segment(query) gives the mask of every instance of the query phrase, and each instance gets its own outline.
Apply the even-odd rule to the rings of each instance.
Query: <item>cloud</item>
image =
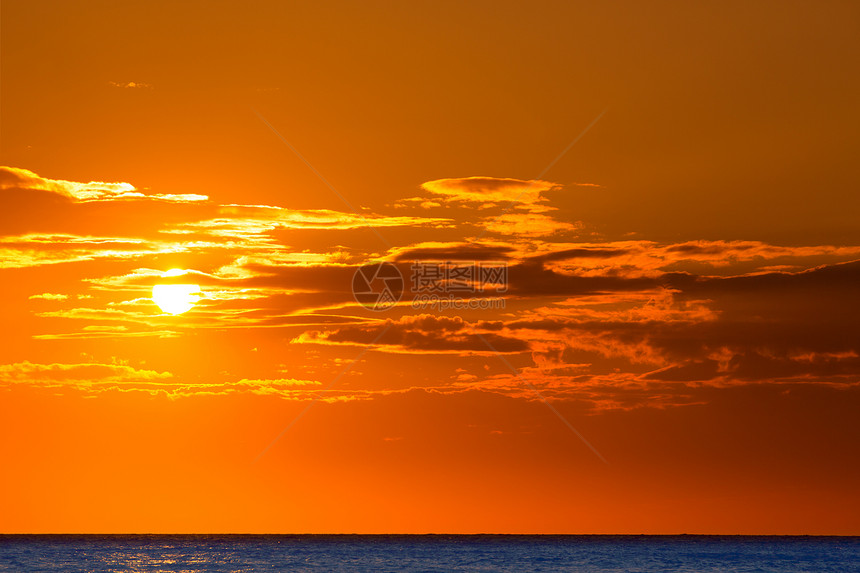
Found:
[[[168,372],[158,372],[153,370],[137,369],[124,364],[81,363],[75,364],[54,363],[50,364],[39,364],[26,361],[17,363],[0,365],[0,386],[7,387],[18,384],[25,384],[48,388],[74,387],[80,389],[90,389],[108,386],[115,387],[128,384],[149,385],[171,380],[174,376]]]
[[[68,295],[61,294],[45,293],[41,293],[43,294],[32,295],[27,298],[31,299],[54,300],[61,301],[69,299]]]
[[[484,228],[489,232],[502,235],[522,237],[545,237],[564,232],[575,232],[583,229],[584,225],[580,222],[572,222],[559,221],[541,213],[525,212],[527,213],[511,212],[495,217],[491,217],[484,220]]]
[[[531,337],[533,349],[553,342],[560,351],[557,366],[569,362],[582,362],[589,355],[624,358],[630,362],[658,365],[658,369],[645,374],[643,379],[680,382],[699,381],[721,385],[749,382],[800,382],[835,384],[857,383],[860,378],[860,340],[851,335],[860,319],[856,302],[860,262],[852,262],[791,273],[782,272],[732,277],[699,277],[672,275],[665,281],[672,287],[644,305],[619,310],[616,302],[606,308],[593,308],[593,299],[583,306],[572,299],[559,306],[549,305],[528,320],[514,320],[492,325],[497,332],[522,338],[518,332],[539,332]]]
[[[850,256],[860,254],[860,247],[854,246],[834,246],[828,245],[806,246],[782,246],[772,245],[757,241],[689,241],[683,243],[668,245],[659,248],[660,256],[666,261],[690,261],[705,262],[715,266],[728,266],[738,262],[760,259],[768,260],[790,258],[800,258],[830,256]]]
[[[413,245],[406,247],[393,249],[387,257],[394,261],[501,261],[510,259],[516,248],[505,244],[489,244],[427,242]]]
[[[203,232],[210,236],[228,237],[244,239],[280,229],[299,229],[342,230],[369,227],[440,226],[450,224],[451,219],[402,216],[393,217],[370,215],[361,215],[330,210],[294,210],[270,206],[225,205],[217,207],[219,217],[177,225],[170,229],[170,233],[184,233]]]
[[[152,89],[152,85],[147,83],[131,81],[124,82],[120,82],[110,81],[109,84],[114,87],[128,89]]]
[[[402,207],[417,201],[423,208],[430,208],[442,203],[467,204],[480,210],[503,206],[503,212],[487,217],[479,217],[475,224],[481,226],[488,232],[514,237],[543,237],[561,233],[569,233],[581,230],[584,225],[580,222],[560,221],[546,214],[557,209],[546,204],[543,193],[561,188],[560,184],[539,180],[522,180],[507,178],[481,177],[469,177],[454,179],[442,179],[423,183],[421,188],[433,195],[434,201],[429,202],[419,197],[401,201],[396,206]]]
[[[25,387],[55,391],[69,390],[91,395],[114,391],[125,392],[142,392],[154,395],[162,394],[171,397],[238,394],[246,393],[279,397],[290,399],[309,400],[315,397],[314,391],[322,385],[319,381],[289,378],[259,379],[244,379],[205,383],[191,383],[180,380],[171,373],[135,368],[117,361],[110,363],[59,363],[43,364],[26,362],[0,365],[0,388]]]
[[[659,277],[626,277],[622,275],[603,274],[588,276],[565,274],[552,269],[544,268],[543,264],[534,264],[530,262],[510,266],[509,271],[509,292],[516,296],[531,298],[545,296],[576,296],[631,291],[660,290],[664,284]]]
[[[84,183],[43,178],[31,171],[25,169],[10,167],[0,167],[0,190],[21,189],[50,192],[68,198],[75,202],[86,202],[132,200],[151,200],[171,202],[195,202],[208,200],[207,196],[195,194],[147,194],[136,189],[133,185],[123,182],[112,183],[95,181]]]
[[[607,259],[630,254],[631,250],[627,246],[603,245],[582,244],[572,248],[564,248],[556,250],[540,255],[529,257],[529,262],[542,264],[547,262],[558,261],[566,261],[576,259]]]
[[[0,268],[22,268],[52,264],[89,261],[100,259],[130,259],[162,253],[176,253],[189,250],[189,245],[178,242],[161,242],[127,238],[82,236],[63,234],[29,234],[9,237],[0,237]]]
[[[402,201],[405,206],[449,209],[444,218],[366,212],[365,216],[324,209],[295,210],[273,205],[217,204],[200,195],[161,195],[123,183],[78,183],[42,178],[29,170],[0,169],[0,266],[24,270],[3,272],[43,274],[21,298],[34,300],[21,311],[35,320],[28,334],[39,340],[68,340],[183,337],[191,333],[215,337],[252,333],[262,356],[266,341],[295,342],[290,351],[318,351],[329,360],[343,347],[371,345],[376,352],[403,355],[442,355],[458,372],[435,390],[441,393],[479,390],[527,398],[532,384],[554,400],[577,400],[624,409],[637,402],[658,407],[694,403],[702,398],[697,389],[754,384],[855,384],[860,378],[860,345],[853,333],[860,320],[856,285],[860,283],[860,247],[847,245],[775,245],[754,241],[576,241],[568,236],[586,231],[579,222],[558,220],[546,192],[560,187],[554,183],[480,177],[436,180],[422,185],[426,196]],[[412,262],[503,262],[508,268],[504,310],[469,309],[460,316],[416,314],[409,308]],[[218,375],[200,384],[168,377],[145,379],[149,370],[105,371],[118,365],[92,365],[92,378],[69,371],[61,387],[129,389],[173,395],[252,393],[308,400],[319,384],[260,372],[241,380]],[[351,278],[361,265],[382,260],[393,261],[406,279],[405,302],[391,311],[389,320],[372,317],[353,300]],[[204,296],[192,310],[181,316],[163,316],[150,299],[152,285],[181,280],[200,285]],[[380,253],[353,239],[368,225],[391,228],[401,242]],[[474,363],[494,355],[485,342],[514,357],[527,382],[493,368],[473,369]],[[368,399],[396,389],[373,387],[331,394],[329,400]],[[492,241],[445,240],[466,229],[470,234],[483,227],[494,233]],[[162,272],[174,267],[188,270],[182,277],[165,277]],[[48,375],[32,368],[27,373],[39,385]],[[466,299],[498,294],[459,292]],[[44,292],[48,284],[63,294]]]
[[[480,333],[471,325],[458,316],[450,317],[422,314],[413,316],[405,316],[396,320],[390,319],[370,324],[354,325],[331,330],[306,332],[294,339],[292,343],[338,345],[365,345],[372,344],[376,350],[399,353],[411,353],[488,355],[498,353],[517,353],[527,351],[529,347],[527,342],[515,338],[502,336],[491,332]]]
[[[283,244],[282,232],[300,230],[325,231],[347,231],[373,227],[443,227],[450,224],[450,219],[403,216],[392,217],[370,214],[363,216],[331,210],[296,210],[264,205],[218,205],[208,201],[206,196],[195,194],[159,194],[140,191],[128,183],[82,183],[44,178],[26,169],[0,167],[0,268],[21,268],[50,264],[91,261],[98,259],[131,259],[173,253],[192,253],[199,255],[214,252],[231,253],[235,258],[245,254],[279,264],[324,262],[350,259],[349,250],[344,248],[319,253],[297,252]]]
[[[543,192],[558,188],[558,184],[540,180],[522,180],[507,178],[481,177],[468,177],[464,178],[441,179],[422,183],[421,188],[447,201],[457,201],[477,203],[523,203],[527,204],[536,203]]]
[[[834,352],[809,352],[802,354],[793,354],[789,351],[775,352],[773,348],[755,350],[750,348],[733,350],[725,346],[721,351],[714,353],[712,358],[692,359],[647,373],[642,379],[681,382],[696,382],[719,386],[764,382],[784,384],[809,383],[840,386],[860,384],[860,360],[856,351]]]

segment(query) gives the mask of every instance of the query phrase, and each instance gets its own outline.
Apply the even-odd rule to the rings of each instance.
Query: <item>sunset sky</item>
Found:
[[[855,2],[180,2],[3,0],[0,101],[0,388],[0,532],[314,532],[860,534],[860,6]],[[507,287],[457,294],[467,300],[496,299],[493,308],[413,308],[412,268],[439,264],[504,266]],[[359,267],[389,262],[403,275],[406,289],[396,307],[374,312],[356,301],[351,285]],[[153,300],[154,285],[193,284],[190,311],[167,314]]]

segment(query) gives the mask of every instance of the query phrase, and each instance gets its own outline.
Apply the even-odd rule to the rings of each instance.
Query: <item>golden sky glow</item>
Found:
[[[851,2],[463,3],[122,2],[5,0],[2,7],[2,167],[0,171],[0,462],[0,532],[376,532],[761,533],[860,534],[860,423],[860,291],[860,175],[858,171],[860,10]],[[503,265],[507,288],[466,293],[466,308],[417,308],[414,272],[428,265]],[[402,299],[382,312],[370,311],[352,292],[359,267],[387,262],[404,277]]]

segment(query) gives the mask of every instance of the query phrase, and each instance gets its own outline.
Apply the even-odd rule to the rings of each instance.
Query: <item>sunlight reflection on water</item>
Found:
[[[66,536],[0,536],[0,571],[83,571],[191,573],[202,571],[324,571],[341,570],[364,571],[555,571],[624,572],[628,571],[737,572],[860,571],[860,538],[806,537],[672,536],[472,536],[330,535],[300,536],[200,535]]]

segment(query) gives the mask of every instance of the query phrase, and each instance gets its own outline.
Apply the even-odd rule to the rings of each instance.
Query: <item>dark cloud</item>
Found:
[[[710,380],[718,376],[719,362],[712,360],[691,360],[689,363],[667,367],[648,373],[643,379],[675,382],[698,381],[703,381]]]
[[[539,263],[563,260],[578,259],[582,259],[586,258],[591,259],[597,258],[598,259],[610,258],[630,254],[634,252],[630,249],[612,248],[572,248],[553,252],[546,254],[528,258],[527,261],[533,263]]]
[[[509,270],[510,294],[526,297],[561,296],[572,296],[604,293],[652,290],[663,288],[665,282],[659,278],[614,276],[607,275],[585,276],[563,274],[557,271],[545,268],[540,260],[511,266]]]
[[[430,315],[404,316],[397,320],[388,320],[370,325],[350,326],[329,331],[306,333],[296,341],[335,344],[375,344],[396,351],[438,352],[447,353],[455,352],[490,353],[497,351],[503,353],[513,353],[527,351],[529,344],[521,339],[490,333],[480,335],[471,331],[470,325],[461,318]]]
[[[515,248],[506,246],[467,244],[453,244],[442,247],[419,247],[406,249],[399,252],[394,256],[394,261],[419,261],[423,260],[436,261],[498,261],[510,259]]]

